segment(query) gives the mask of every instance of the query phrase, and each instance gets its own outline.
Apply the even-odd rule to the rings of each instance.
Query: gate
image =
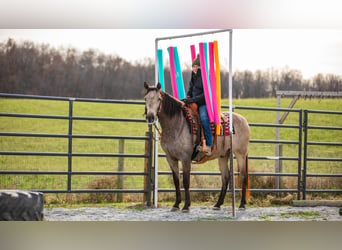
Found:
[[[332,153],[341,156],[342,154],[342,126],[332,126],[328,124],[323,125],[326,119],[323,117],[332,117],[335,121],[340,122],[342,121],[342,112],[332,111],[304,110],[304,122],[303,126],[304,134],[304,156],[303,161],[304,165],[303,170],[303,185],[302,190],[304,201],[307,193],[342,193],[341,182],[342,172],[342,158],[338,157],[331,157]],[[315,188],[313,184],[309,185],[308,181],[314,178],[319,178],[327,183],[327,185],[335,187],[334,189],[330,188]],[[330,133],[334,133],[334,141],[321,141],[320,136],[317,136],[327,131]],[[323,171],[314,171],[313,166],[323,162]],[[318,121],[319,125],[312,125],[317,123]],[[331,170],[327,173],[328,168]]]

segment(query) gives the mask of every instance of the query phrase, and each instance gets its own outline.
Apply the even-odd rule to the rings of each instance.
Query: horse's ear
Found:
[[[159,91],[161,89],[161,85],[158,81],[157,88]]]
[[[146,88],[148,90],[149,89],[149,85],[145,82],[144,83],[145,90]]]

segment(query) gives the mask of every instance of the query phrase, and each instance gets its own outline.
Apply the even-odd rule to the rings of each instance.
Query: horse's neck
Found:
[[[160,113],[158,118],[162,129],[166,129],[170,127],[174,127],[176,129],[178,127],[180,119],[180,116],[176,115],[171,118],[167,115],[164,113]]]
[[[183,117],[181,113],[178,115],[174,115],[172,118],[167,115],[166,114],[161,112],[159,115],[159,122],[161,126],[163,136],[166,137],[174,137],[178,136],[180,132],[183,128],[184,124],[183,119]]]
[[[184,119],[183,112],[182,108],[180,108],[181,103],[176,99],[167,93],[163,93],[163,100],[160,111],[158,117],[164,135],[166,136],[168,135],[172,137],[178,135],[180,130],[183,128],[184,124]]]

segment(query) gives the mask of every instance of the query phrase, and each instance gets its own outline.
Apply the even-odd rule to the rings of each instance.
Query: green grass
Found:
[[[289,218],[294,217],[301,218],[306,220],[310,220],[321,217],[319,212],[310,211],[304,212],[306,211],[301,211],[299,212],[285,212],[281,213],[281,217],[284,218]]]
[[[273,214],[267,214],[269,215],[263,215],[258,217],[261,219],[267,221],[271,221],[272,217],[276,216]]]
[[[144,136],[149,127],[144,123],[140,123],[93,121],[74,120],[73,125],[73,134],[132,136]],[[68,134],[68,120],[19,118],[0,117],[0,132],[15,132]],[[0,102],[0,113],[37,114],[67,116],[69,111],[68,102],[56,101],[10,99],[2,98]],[[68,149],[68,138],[48,138],[6,137],[0,137],[0,151],[51,152],[67,153]],[[67,157],[10,156],[0,155],[0,165],[2,170],[68,171]],[[144,105],[109,104],[74,102],[73,116],[109,117],[122,118],[143,118]],[[51,189],[66,190],[66,175],[1,175],[0,180],[0,188],[7,189],[13,188],[24,189]],[[73,153],[118,153],[119,140],[97,139],[73,139]],[[118,159],[105,157],[73,157],[72,165],[74,171],[118,171]],[[342,111],[342,100],[336,99],[317,99],[307,100],[299,99],[294,108],[299,109],[326,110],[333,110]],[[275,123],[276,112],[241,110],[235,110],[246,117],[250,123]],[[341,162],[309,162],[307,171],[315,173],[341,173]],[[309,133],[309,141],[341,142],[341,131],[315,130]],[[342,149],[334,147],[310,146],[308,154],[309,157],[341,157]],[[342,119],[336,115],[315,115],[309,115],[310,125],[342,126]],[[208,177],[191,176],[192,187],[219,188],[221,180],[219,176]],[[234,106],[247,106],[276,107],[276,98],[271,99],[244,99],[234,100]],[[268,144],[252,143],[250,147],[249,156],[274,156],[275,152],[274,144]],[[87,189],[104,176],[73,176],[72,183],[72,189]],[[274,172],[274,160],[250,160],[250,172]],[[145,154],[145,141],[125,140],[124,152],[128,154]],[[275,128],[269,128],[251,127],[251,139],[275,139]],[[144,171],[144,158],[126,158],[124,161],[125,171]],[[124,176],[124,189],[143,189],[143,177]],[[218,171],[217,160],[201,165],[193,165],[192,171]],[[281,129],[280,140],[298,140],[298,130],[290,129]],[[297,146],[291,145],[283,145],[283,156],[297,156],[298,150]],[[171,176],[160,176],[159,181],[160,188],[173,188]],[[329,180],[327,184],[313,180],[311,185],[315,187],[325,185],[341,188],[340,180]],[[251,186],[253,188],[261,188],[274,183],[272,178],[260,178],[253,183],[261,187]],[[283,161],[284,172],[296,172],[297,162],[293,161]],[[298,113],[290,113],[285,124],[298,124]],[[159,159],[159,171],[169,171],[168,165],[164,157]],[[296,178],[284,178],[285,186],[291,188],[296,184]],[[290,97],[281,100],[281,107],[286,108],[291,101]],[[173,199],[174,193],[164,195],[164,199]],[[213,199],[210,195],[201,195],[204,200]],[[126,195],[126,200],[134,199],[133,195]],[[159,152],[163,152],[160,145]],[[224,100],[223,105],[229,102]]]

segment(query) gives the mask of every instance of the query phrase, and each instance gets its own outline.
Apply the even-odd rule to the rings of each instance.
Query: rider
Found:
[[[198,54],[192,63],[192,68],[191,79],[189,83],[189,89],[187,93],[187,98],[182,100],[187,104],[193,103],[197,104],[199,112],[201,123],[203,127],[204,134],[206,143],[206,155],[211,155],[211,148],[213,143],[212,138],[211,130],[207,110],[204,93],[200,65],[199,55]]]

